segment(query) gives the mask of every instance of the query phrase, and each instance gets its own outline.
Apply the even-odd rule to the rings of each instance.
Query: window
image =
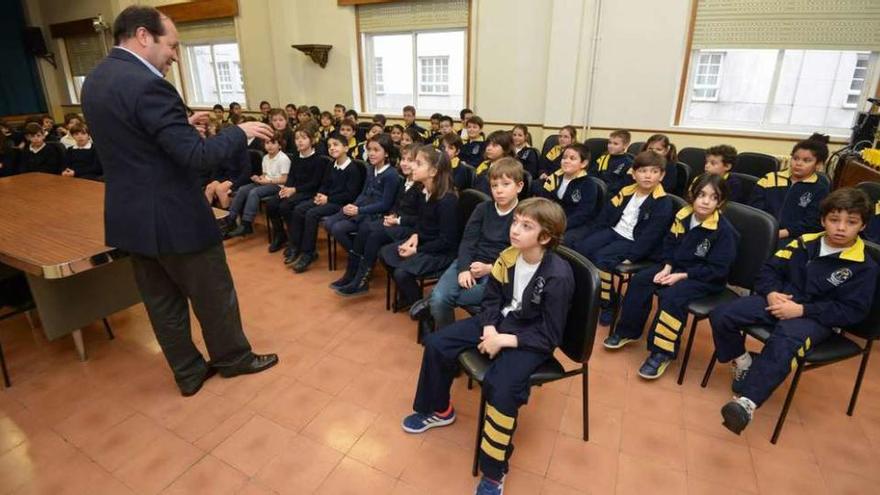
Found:
[[[681,125],[691,127],[806,133],[817,131],[838,136],[848,136],[859,104],[864,95],[874,90],[877,80],[877,54],[860,51],[780,49],[714,49],[693,51],[691,60]]]
[[[449,93],[449,56],[441,56],[439,57],[419,57],[419,94],[442,94],[444,95]]]
[[[82,87],[87,75],[105,56],[106,49],[101,34],[95,33],[91,34],[71,36],[63,38],[63,42],[66,58],[66,71],[68,78],[68,86],[72,102],[76,103],[80,101]]]
[[[699,55],[693,87],[692,100],[699,101],[717,101],[721,80],[721,70],[724,52],[704,52]]]
[[[209,107],[219,103],[225,106],[232,102],[238,102],[245,108],[247,105],[237,43],[222,42],[212,43],[184,44],[182,50],[184,57],[184,78],[187,91],[187,103],[191,106]]]
[[[399,114],[403,106],[414,105],[420,115],[429,115],[435,112],[457,112],[464,106],[465,94],[466,34],[464,29],[395,33],[363,33],[365,80],[365,100],[367,112]]]

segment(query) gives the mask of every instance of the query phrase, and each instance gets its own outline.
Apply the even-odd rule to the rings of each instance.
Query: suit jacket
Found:
[[[246,135],[239,127],[230,126],[211,139],[203,139],[188,122],[185,105],[172,85],[152,72],[136,57],[122,49],[116,48],[88,75],[82,91],[82,108],[104,171],[105,184],[105,242],[110,246],[147,256],[199,252],[222,242],[218,226],[197,182],[198,175],[212,172],[219,165],[247,147]]]

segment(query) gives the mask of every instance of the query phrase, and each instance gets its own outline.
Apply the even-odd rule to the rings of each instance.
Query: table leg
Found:
[[[81,329],[77,329],[71,333],[80,361],[87,361],[87,356],[83,340],[82,333]]]

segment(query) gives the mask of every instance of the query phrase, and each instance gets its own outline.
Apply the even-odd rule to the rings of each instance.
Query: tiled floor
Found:
[[[452,426],[414,437],[401,431],[398,421],[409,411],[421,355],[408,317],[383,311],[384,274],[375,279],[370,297],[342,300],[325,286],[340,272],[328,273],[323,256],[310,272],[298,275],[282,268],[280,256],[265,253],[265,236],[259,234],[226,244],[249,337],[256,350],[279,352],[281,364],[265,374],[232,379],[213,378],[197,396],[184,399],[178,394],[141,305],[110,317],[118,338],[109,342],[97,323],[85,331],[90,361],[78,363],[69,339],[48,343],[20,317],[0,324],[0,336],[10,365],[14,387],[0,391],[0,494],[216,494],[471,493],[475,480],[469,475],[479,391],[468,391],[463,380],[455,382],[454,398],[460,419]],[[777,393],[742,437],[732,435],[720,425],[719,407],[730,397],[727,369],[718,368],[707,390],[697,384],[712,349],[706,326],[701,328],[685,385],[675,385],[676,365],[659,382],[647,383],[634,374],[645,353],[634,346],[612,354],[601,349],[602,328],[591,363],[590,442],[581,441],[581,382],[574,379],[534,389],[530,404],[522,409],[506,494],[708,493],[818,494],[877,493],[880,482],[880,365],[872,361],[854,418],[844,413],[857,367],[856,361],[806,373],[778,446],[768,442],[783,397]]]

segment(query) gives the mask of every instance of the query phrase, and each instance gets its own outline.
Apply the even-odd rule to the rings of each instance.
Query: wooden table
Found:
[[[842,187],[854,186],[862,182],[880,182],[880,171],[864,163],[860,157],[853,156],[848,158],[836,168],[834,176],[834,189]]]

